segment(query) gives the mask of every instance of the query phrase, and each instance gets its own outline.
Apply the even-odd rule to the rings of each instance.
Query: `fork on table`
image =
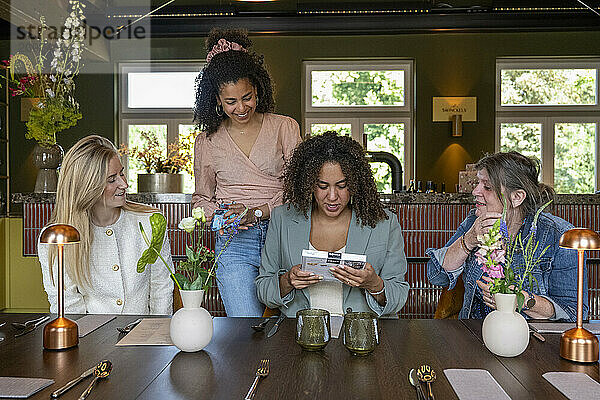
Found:
[[[266,377],[269,373],[269,369],[270,361],[266,359],[261,360],[257,369],[255,378],[253,383],[251,387],[244,400],[249,400],[253,399],[259,379],[262,377]]]

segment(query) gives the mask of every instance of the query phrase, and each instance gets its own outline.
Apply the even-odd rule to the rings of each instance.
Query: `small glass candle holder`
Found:
[[[369,354],[374,351],[375,347],[379,344],[377,315],[367,312],[350,312],[345,314],[342,332],[343,344],[349,350],[351,354],[359,356],[364,356]]]
[[[313,351],[323,350],[330,341],[330,334],[331,330],[330,325],[330,315],[328,311],[320,309],[305,309],[297,311],[296,315],[297,319],[296,334],[296,341],[304,350]]]

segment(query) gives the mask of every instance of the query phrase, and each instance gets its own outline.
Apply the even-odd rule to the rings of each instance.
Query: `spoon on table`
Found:
[[[415,369],[411,369],[409,373],[409,382],[410,382],[412,386],[414,386],[417,392],[417,396],[419,400],[426,400],[418,379],[416,370]]]
[[[49,317],[47,316],[41,316],[41,317],[27,321],[23,323],[17,322],[12,322],[11,325],[16,329],[24,329],[38,322],[47,318],[49,319]]]
[[[420,381],[427,383],[429,399],[435,400],[435,398],[432,391],[431,384],[436,378],[436,374],[434,370],[430,366],[426,365],[423,365],[418,368],[417,375]]]
[[[269,318],[264,319],[261,323],[256,325],[252,325],[251,328],[258,332],[260,332],[264,330],[267,324],[271,319],[273,317],[269,317]]]
[[[86,389],[79,398],[79,400],[84,400],[89,395],[97,381],[102,378],[107,378],[112,370],[112,363],[108,360],[101,360],[96,366],[94,370],[94,378]]]

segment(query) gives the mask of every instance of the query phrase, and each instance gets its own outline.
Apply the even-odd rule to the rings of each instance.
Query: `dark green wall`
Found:
[[[92,132],[113,139],[116,117],[114,103],[114,76],[110,74],[95,75],[81,74],[76,78],[76,97],[79,102],[83,117],[75,127],[61,132],[57,135],[57,141],[66,151],[80,138]],[[11,116],[10,125],[10,158],[11,192],[33,192],[37,171],[32,162],[32,152],[35,142],[24,138],[26,129],[25,122],[20,121],[21,98],[17,97],[10,97],[9,102]],[[7,59],[10,53],[10,46],[9,41],[0,41],[0,59]]]
[[[382,36],[283,36],[271,35],[254,37],[256,51],[263,54],[276,85],[277,112],[289,115],[301,122],[301,64],[303,60],[325,59],[387,57],[404,57],[414,59],[416,79],[415,154],[417,178],[423,180],[445,181],[450,191],[457,182],[458,173],[466,163],[475,161],[485,152],[494,151],[494,121],[495,61],[497,57],[516,56],[600,56],[600,32],[558,32],[554,33],[499,33],[487,34],[465,33],[413,34]],[[116,118],[113,103],[113,77],[108,74],[97,76],[81,76],[78,81],[78,95],[84,119],[77,127],[60,135],[59,141],[66,149],[78,138],[93,131],[112,138]],[[478,122],[465,122],[462,138],[450,137],[450,123],[432,123],[432,99],[436,96],[477,96]],[[30,191],[33,187],[34,174],[29,155],[33,144],[24,140],[22,124],[14,124],[11,136],[14,153],[12,157],[13,173],[13,191]],[[152,58],[156,60],[176,59],[180,60],[201,59],[205,56],[203,38],[184,38],[180,39],[153,39],[152,44]],[[113,50],[113,60],[135,60],[135,52]]]

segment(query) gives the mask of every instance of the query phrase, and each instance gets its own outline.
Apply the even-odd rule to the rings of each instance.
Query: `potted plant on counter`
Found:
[[[176,271],[171,270],[160,254],[166,231],[166,219],[161,213],[155,213],[150,218],[153,235],[149,239],[140,223],[140,229],[143,237],[148,247],[137,262],[137,271],[142,274],[148,264],[154,264],[159,256],[169,271],[183,302],[183,308],[176,311],[171,320],[170,331],[171,338],[175,346],[186,352],[194,352],[202,349],[209,344],[213,334],[212,318],[209,312],[201,307],[205,292],[213,286],[219,258],[238,230],[240,216],[227,231],[227,240],[221,251],[217,255],[205,245],[205,238],[210,229],[203,208],[197,207],[192,210],[192,216],[184,218],[180,221],[178,227],[186,232],[188,237],[186,248],[186,260],[181,261]]]
[[[140,131],[141,144],[137,146],[128,147],[122,143],[119,154],[128,156],[130,161],[137,163],[146,173],[138,173],[138,192],[163,193],[183,193],[183,170],[193,175],[192,158],[192,145],[189,144],[189,138],[185,137],[178,143],[169,144],[165,153],[164,146],[160,144],[156,133],[151,131]]]
[[[33,40],[34,54],[32,58],[20,53],[13,54],[5,63],[9,69],[12,96],[22,96],[21,108],[22,120],[26,121],[26,139],[35,139],[37,143],[33,152],[33,164],[39,168],[34,192],[55,192],[57,183],[57,169],[62,162],[63,150],[57,143],[56,134],[75,125],[82,117],[78,103],[75,99],[75,79],[79,72],[81,64],[81,56],[84,46],[85,30],[83,23],[85,17],[83,13],[84,4],[77,0],[71,0],[69,13],[53,50],[47,48],[50,28],[46,25],[45,17],[41,16],[38,39]]]

